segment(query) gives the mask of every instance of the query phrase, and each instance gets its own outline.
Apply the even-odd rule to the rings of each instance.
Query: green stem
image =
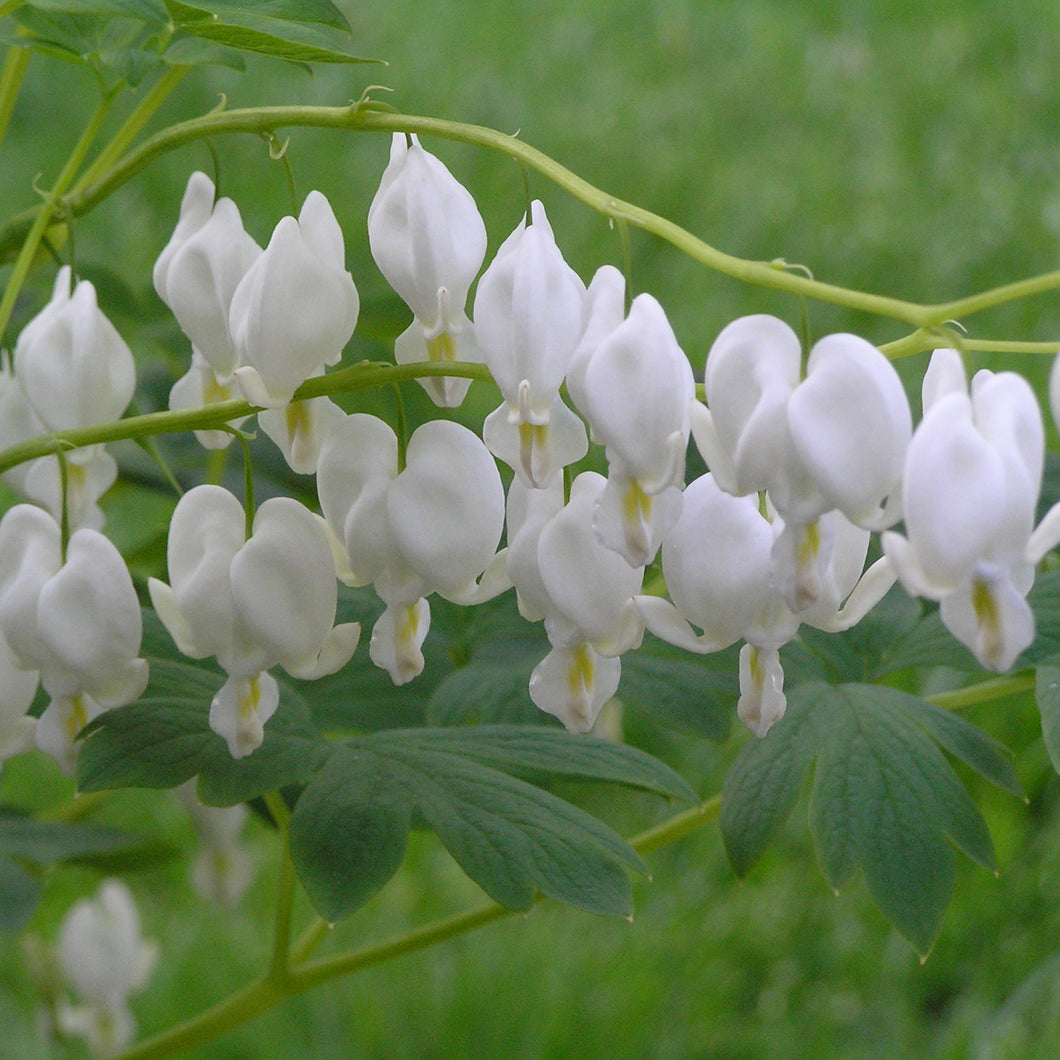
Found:
[[[97,181],[114,166],[168,97],[179,84],[189,70],[189,66],[174,66],[168,70],[152,87],[127,117],[112,139],[98,156],[83,172],[71,189],[72,194]]]
[[[30,49],[13,45],[8,49],[0,75],[0,144],[3,141],[19,94],[31,53]]]
[[[388,940],[307,963],[289,965],[281,978],[270,973],[240,989],[210,1009],[119,1054],[114,1060],[160,1060],[209,1041],[265,1012],[289,997],[351,973],[412,953],[426,949],[515,914],[497,903],[490,902],[470,910],[450,916]],[[716,819],[720,811],[720,795],[630,839],[630,845],[642,855],[688,835]],[[296,945],[292,955],[313,949],[324,930],[315,923]]]
[[[277,826],[282,849],[278,898],[275,921],[273,950],[268,977],[272,982],[285,982],[289,971],[291,926],[296,882],[295,872],[289,846],[289,828],[290,812],[282,797],[276,791],[265,795],[264,800]]]
[[[221,429],[230,421],[258,412],[258,408],[241,398],[190,409],[149,413],[105,424],[53,433],[19,443],[0,452],[0,473],[28,460],[55,453],[57,446],[76,448],[107,442],[199,430]],[[490,382],[491,377],[484,365],[458,362],[435,363],[425,362],[402,365],[362,362],[341,370],[312,378],[298,388],[292,400],[342,393],[351,393],[425,376],[455,376]]]
[[[953,710],[962,709],[979,703],[993,701],[1032,690],[1035,686],[1035,678],[1033,672],[991,679],[962,688],[940,693],[926,697],[928,701],[944,709]]]
[[[62,201],[62,197],[78,172],[105,119],[113,98],[113,92],[102,98],[49,193],[41,206],[37,207],[34,219],[17,257],[12,274],[0,302],[0,338],[5,332],[18,294],[27,275],[45,232]]]

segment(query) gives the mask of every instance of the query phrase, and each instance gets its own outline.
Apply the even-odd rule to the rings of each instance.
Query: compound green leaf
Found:
[[[294,62],[357,63],[378,61],[357,56],[350,52],[351,38],[346,31],[316,17],[303,21],[287,17],[275,17],[280,8],[292,6],[256,3],[232,4],[198,0],[194,3],[167,0],[167,7],[177,27],[190,35],[240,50],[259,53]]]
[[[809,764],[815,762],[808,817],[823,875],[836,890],[859,871],[884,915],[923,953],[930,951],[953,890],[955,868],[952,845],[992,871],[996,867],[993,849],[983,818],[934,740],[993,782],[1018,793],[1019,784],[999,745],[959,717],[949,716],[916,697],[880,685],[802,685],[789,694],[788,712],[765,739],[747,743],[725,781],[721,822],[727,850],[739,875],[747,872],[789,817]]]
[[[303,780],[323,764],[329,747],[318,731],[302,698],[282,681],[280,707],[266,725],[264,744],[253,753],[240,760],[232,759],[225,742],[208,727],[209,704],[224,678],[207,669],[165,660],[152,660],[151,681],[143,698],[133,704],[106,712],[84,729],[85,740],[78,757],[77,776],[79,788],[85,792],[121,787],[171,788],[199,775],[199,796],[207,804],[230,805]]]
[[[693,792],[674,773],[640,752],[545,729],[500,726],[461,730],[404,730],[371,734],[337,749],[298,799],[291,821],[292,853],[299,876],[321,914],[332,920],[356,910],[387,881],[400,865],[411,820],[423,820],[437,835],[466,873],[492,898],[508,908],[526,910],[540,893],[597,913],[628,915],[632,907],[629,871],[644,872],[642,860],[608,825],[524,779],[545,774],[615,782],[669,796],[695,799]]]
[[[318,912],[332,923],[353,912],[367,901],[394,875],[403,860],[410,824],[412,800],[388,761],[368,751],[351,746],[337,750],[298,799],[290,823],[291,855],[302,883]]]

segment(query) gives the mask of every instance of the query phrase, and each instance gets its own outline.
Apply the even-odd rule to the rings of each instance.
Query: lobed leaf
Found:
[[[728,665],[723,669],[717,668],[718,658],[695,657],[652,641],[640,650],[623,655],[621,678],[618,695],[623,702],[672,728],[718,742],[724,742],[729,735],[731,718],[738,693],[737,669],[730,653],[725,654]]]
[[[386,760],[359,748],[342,748],[336,751],[299,798],[290,822],[290,849],[301,881],[315,907],[326,920],[334,922],[356,910],[367,901],[395,874],[404,857],[410,825],[411,800]]]
[[[334,21],[323,21],[318,16],[305,21],[276,16],[276,12],[293,5],[264,3],[230,4],[207,0],[197,0],[193,3],[166,0],[169,12],[177,27],[190,35],[240,50],[259,53],[294,62],[358,63],[379,61],[353,55],[350,51],[350,37],[344,26],[338,28]],[[311,5],[315,11],[320,5]]]
[[[633,905],[628,871],[644,872],[642,859],[612,829],[580,809],[523,779],[548,774],[615,782],[669,796],[696,800],[693,791],[665,766],[632,749],[545,729],[492,726],[453,730],[403,730],[374,733],[339,748],[298,799],[291,821],[291,850],[299,876],[318,910],[329,920],[348,914],[366,902],[398,869],[413,816],[424,821],[437,835],[466,873],[495,900],[511,909],[529,909],[538,892],[597,913],[628,915]]]
[[[1055,656],[1038,665],[1036,672],[1035,698],[1039,712],[1044,743],[1054,770],[1060,773],[1060,658]]]
[[[837,890],[860,869],[871,894],[886,916],[923,953],[930,951],[953,890],[955,867],[951,843],[977,862],[993,870],[996,860],[987,828],[973,802],[934,740],[993,783],[1018,794],[1020,785],[1000,746],[962,719],[945,713],[916,697],[883,686],[811,684],[791,691],[786,714],[765,739],[746,744],[725,781],[721,822],[726,849],[739,876],[745,874],[788,820],[810,762],[815,763],[808,814],[820,866],[828,883]]]
[[[322,765],[330,751],[301,697],[282,681],[279,709],[267,724],[263,746],[241,760],[232,759],[225,742],[208,727],[209,704],[224,678],[206,669],[166,660],[152,660],[151,681],[143,698],[132,704],[106,712],[84,729],[85,740],[78,757],[77,779],[80,790],[91,791],[122,787],[171,788],[199,775],[199,797],[207,804],[232,805],[290,784],[301,782]]]

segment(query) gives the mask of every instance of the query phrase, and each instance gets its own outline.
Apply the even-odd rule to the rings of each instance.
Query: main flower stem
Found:
[[[208,137],[237,133],[271,134],[281,127],[320,127],[362,131],[431,135],[498,151],[539,172],[578,199],[618,223],[627,222],[664,239],[711,269],[739,280],[894,319],[925,329],[1005,303],[1060,288],[1060,269],[959,299],[933,305],[916,303],[820,282],[779,262],[752,261],[721,252],[667,219],[617,198],[592,185],[541,152],[515,137],[480,126],[384,111],[365,99],[348,107],[301,106],[256,108],[216,112],[174,125],[154,135],[123,157],[101,179],[67,196],[62,205],[74,216],[87,212],[158,157],[184,145]],[[9,254],[38,216],[38,208],[13,216],[0,230],[0,259]]]
[[[71,449],[126,439],[140,439],[158,435],[217,429],[232,421],[260,410],[241,398],[185,410],[148,413],[101,425],[56,432],[20,443],[0,452],[0,473],[22,463],[41,456],[54,454],[59,447]],[[426,362],[402,365],[362,362],[343,369],[312,378],[298,388],[292,400],[301,400],[324,395],[351,393],[426,376],[456,376],[490,382],[492,378],[484,365],[458,362],[434,363]]]
[[[263,1013],[291,996],[360,970],[383,963],[397,957],[423,950],[512,915],[511,911],[496,903],[490,902],[470,910],[447,917],[383,942],[299,964],[296,956],[303,948],[300,942],[289,955],[291,961],[281,976],[275,973],[275,954],[270,972],[240,989],[212,1008],[119,1054],[113,1060],[156,1060],[177,1055],[183,1050],[207,1042]],[[721,799],[718,795],[631,839],[629,844],[639,853],[644,854],[674,842],[716,820],[720,812]],[[305,938],[317,940],[321,932],[318,925],[312,925]]]

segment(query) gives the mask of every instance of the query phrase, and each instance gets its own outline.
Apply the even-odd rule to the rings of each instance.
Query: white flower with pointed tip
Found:
[[[935,352],[925,380],[925,412],[906,455],[904,482],[905,535],[888,531],[881,542],[907,592],[939,602],[943,623],[989,670],[1006,671],[1034,637],[1034,619],[1025,598],[1034,578],[1034,562],[1052,545],[1032,529],[1044,458],[1044,432],[1040,412],[1029,383],[1013,372],[977,372],[967,392],[959,357],[951,350]]]
[[[609,466],[608,482],[593,521],[598,535],[607,546],[623,555],[632,567],[643,567],[654,558],[664,534],[679,516],[690,425],[690,408],[696,394],[691,368],[674,335],[661,306],[651,295],[638,295],[625,321],[603,338],[584,366],[581,379],[582,401],[579,409],[586,415],[595,438],[605,445]]]
[[[135,366],[131,351],[109,320],[99,310],[94,286],[86,280],[79,281],[71,292],[71,267],[65,266],[58,272],[51,300],[22,330],[16,344],[13,360],[14,371],[34,412],[49,430],[60,431],[118,420],[127,406],[135,389]]]
[[[330,542],[316,517],[294,499],[280,497],[267,500],[255,512],[251,537],[246,539],[244,508],[234,496],[219,486],[201,485],[184,494],[173,513],[167,548],[170,584],[151,578],[148,586],[155,609],[181,651],[193,659],[214,655],[229,677],[211,702],[210,727],[226,740],[232,757],[242,758],[262,744],[265,723],[278,707],[280,689],[267,670],[278,664],[294,677],[308,680],[335,672],[350,660],[361,631],[357,623],[334,625],[338,589]]]
[[[195,824],[200,840],[199,850],[191,871],[192,885],[199,895],[228,909],[234,908],[252,881],[254,869],[252,859],[240,840],[248,815],[247,807],[242,804],[222,807],[202,805],[196,793],[196,783],[194,779],[174,789],[175,794]]]
[[[603,546],[592,529],[593,515],[606,481],[597,473],[585,472],[574,480],[569,501],[541,525],[543,515],[557,502],[553,499],[528,506],[516,542],[516,557],[509,569],[521,597],[530,602],[533,614],[541,610],[552,650],[533,672],[528,690],[537,707],[559,718],[572,733],[589,731],[604,704],[616,693],[621,673],[620,655],[638,645],[644,629],[633,597],[641,588],[643,569],[631,567],[619,554]],[[536,535],[536,565],[530,550]]]
[[[253,262],[233,294],[230,311],[230,327],[240,365],[233,373],[247,401],[262,408],[279,408],[289,403],[298,386],[325,366],[336,363],[355,328],[360,302],[351,274],[346,270],[343,235],[327,198],[315,190],[308,195],[297,219],[289,215],[279,221],[264,252]]]
[[[36,727],[36,745],[53,757],[64,771],[71,775],[76,758],[75,738],[85,724],[104,710],[133,701],[142,693],[148,679],[147,661],[136,657],[141,645],[141,611],[128,569],[114,545],[99,532],[84,527],[71,535],[63,557],[60,527],[48,513],[32,505],[17,505],[0,520],[0,628],[19,667],[39,671],[41,684],[51,699]]]
[[[374,663],[389,672],[396,685],[405,683],[421,673],[424,663],[420,649],[429,627],[430,611],[425,597],[434,592],[462,605],[486,601],[511,585],[504,570],[504,552],[496,552],[504,522],[504,491],[495,463],[480,439],[465,427],[450,421],[430,421],[416,430],[407,445],[405,469],[399,471],[397,435],[381,419],[365,414],[353,414],[333,428],[323,442],[317,469],[318,493],[326,521],[348,552],[350,584],[372,584],[387,607],[373,629],[369,653]]]
[[[368,213],[368,232],[372,254],[381,272],[414,313],[413,323],[395,342],[397,363],[463,361],[482,362],[473,327],[464,310],[470,287],[483,262],[487,244],[486,229],[473,198],[438,158],[423,149],[417,137],[396,133],[392,140],[390,159]],[[471,380],[454,377],[433,377],[418,380],[437,405],[451,407],[461,404]]]
[[[563,259],[540,200],[531,205],[531,223],[522,222],[504,242],[477,285],[474,308],[476,334],[486,362],[506,401],[486,419],[482,435],[491,452],[512,467],[529,486],[543,486],[555,471],[581,458],[587,451],[585,428],[558,396],[570,360],[582,334],[585,287]]]
[[[851,627],[879,601],[894,582],[894,573],[883,559],[862,573],[870,535],[834,511],[820,519],[833,542],[817,602],[796,614],[786,605],[775,571],[775,541],[787,528],[773,512],[760,512],[757,497],[733,495],[722,490],[709,472],[692,482],[685,490],[681,515],[662,544],[663,573],[673,603],[654,596],[637,596],[637,604],[646,627],[662,640],[701,654],[718,651],[743,638],[747,643],[741,653],[741,693],[738,716],[761,737],[784,711],[783,674],[777,650],[794,637],[801,622],[832,632]]]
[[[62,1007],[59,1012],[59,1024],[64,1033],[84,1037],[96,1056],[109,1056],[127,1046],[135,1037],[136,1025],[128,1004],[128,998],[143,988],[157,959],[157,945],[143,939],[138,911],[129,889],[117,878],[103,881],[94,899],[82,899],[73,905],[62,922],[59,934],[59,955],[64,977],[85,1004],[77,1007]]]
[[[722,330],[708,355],[704,384],[709,411],[698,409],[692,433],[720,487],[739,495],[765,490],[784,519],[806,523],[835,508],[856,524],[877,530],[896,521],[900,514],[894,501],[901,481],[902,464],[912,427],[908,402],[893,366],[875,347],[855,335],[839,334],[824,337],[810,350],[805,378],[800,381],[801,343],[787,324],[771,316],[741,317]]]
[[[200,171],[190,176],[181,204],[180,217],[170,240],[157,259],[153,271],[154,286],[160,297],[171,310],[184,333],[214,374],[217,385],[222,386],[229,381],[238,363],[238,357],[229,328],[229,314],[235,290],[252,264],[261,253],[261,248],[244,230],[238,207],[230,198],[215,199],[215,189],[211,180]]]
[[[301,474],[314,474],[323,438],[333,426],[345,419],[346,413],[328,397],[321,396],[290,403],[282,409],[263,410],[257,414],[258,423],[264,433],[278,446],[291,469]]]
[[[692,433],[719,487],[738,496],[764,490],[788,527],[788,534],[778,538],[775,559],[790,609],[801,610],[815,602],[828,561],[827,536],[815,525],[823,514],[836,509],[857,525],[877,531],[900,518],[902,467],[911,432],[911,416],[902,385],[892,365],[875,347],[855,335],[827,335],[812,348],[801,382],[801,343],[788,325],[771,316],[757,315],[737,319],[720,332],[708,356],[705,374],[706,407],[693,405]]]
[[[26,669],[18,665],[5,638],[0,633],[0,763],[27,751],[34,745],[37,720],[27,714],[34,700],[39,681],[38,671]]]

